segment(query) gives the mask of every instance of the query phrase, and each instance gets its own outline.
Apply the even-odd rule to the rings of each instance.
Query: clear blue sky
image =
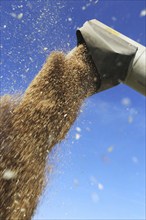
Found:
[[[50,163],[53,164],[53,173],[49,178],[50,180],[42,197],[33,220],[54,219],[77,219],[120,220],[144,220],[146,203],[145,198],[145,112],[145,98],[133,90],[124,85],[121,85],[106,91],[102,92],[91,97],[86,101],[82,107],[82,111],[74,125],[71,129],[65,141],[56,147],[50,156]],[[77,27],[82,26],[85,21],[95,18],[135,40],[145,45],[145,29],[144,25],[146,21],[145,11],[146,7],[144,0],[68,0],[48,0],[24,1],[26,0],[9,1],[1,0],[1,74],[1,95],[7,93],[14,93],[17,91],[24,91],[34,77],[39,71],[45,60],[52,50],[62,50],[67,52],[76,45],[76,36],[75,34]]]

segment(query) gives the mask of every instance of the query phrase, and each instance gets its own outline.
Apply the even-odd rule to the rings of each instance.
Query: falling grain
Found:
[[[18,98],[12,97],[8,95],[1,97],[0,106],[0,139],[1,143],[0,152],[0,208],[0,219],[10,220],[15,219],[30,220],[36,207],[40,196],[45,186],[45,176],[46,162],[48,154],[54,145],[64,139],[66,134],[75,120],[79,111],[80,106],[85,98],[97,92],[97,73],[85,46],[81,44],[71,55],[67,56],[60,52],[52,53],[38,74],[31,83],[22,98]]]

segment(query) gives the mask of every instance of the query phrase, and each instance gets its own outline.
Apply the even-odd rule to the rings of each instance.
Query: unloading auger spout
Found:
[[[100,85],[99,92],[113,87],[113,86],[117,85],[121,82],[133,88],[133,89],[146,96],[146,47],[134,41],[102,23],[94,19],[86,22],[82,27],[78,29],[76,33],[77,37],[77,45],[85,43],[96,67],[100,76],[101,83]]]

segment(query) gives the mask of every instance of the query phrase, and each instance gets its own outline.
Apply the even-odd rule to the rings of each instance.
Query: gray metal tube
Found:
[[[127,76],[124,82],[126,84],[131,87],[135,90],[146,96],[146,51],[145,47],[144,47],[140,45],[140,47],[138,47],[138,50],[136,54],[132,64],[129,69]]]
[[[77,30],[77,38],[78,44],[82,43],[86,44],[90,54],[100,75],[101,79],[101,86],[99,92],[117,85],[121,82],[126,84],[136,90],[142,94],[146,95],[146,65],[145,56],[146,50],[144,46],[136,42],[116,31],[102,23],[94,19],[86,22],[83,26]]]

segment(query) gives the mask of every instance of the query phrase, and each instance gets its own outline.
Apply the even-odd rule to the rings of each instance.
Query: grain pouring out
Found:
[[[49,152],[50,152],[54,145],[63,140],[66,134],[77,117],[79,110],[85,98],[97,92],[98,88],[98,82],[99,76],[85,45],[81,44],[74,51],[66,55],[61,52],[56,52],[52,53],[43,66],[41,70],[30,84],[23,96],[14,96],[6,95],[1,97],[0,106],[0,139],[1,143],[0,152],[0,186],[1,184],[0,193],[1,202],[0,200],[0,219],[12,220],[13,219],[30,220],[33,215],[41,194],[45,186],[45,182],[46,164]]]

